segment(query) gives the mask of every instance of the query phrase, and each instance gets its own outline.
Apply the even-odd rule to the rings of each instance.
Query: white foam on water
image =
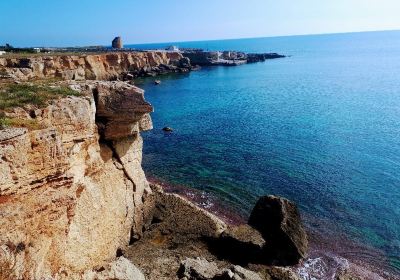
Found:
[[[301,279],[306,280],[335,280],[337,273],[349,268],[349,263],[346,259],[327,253],[322,256],[311,258],[306,259],[298,269],[297,267],[297,272]]]

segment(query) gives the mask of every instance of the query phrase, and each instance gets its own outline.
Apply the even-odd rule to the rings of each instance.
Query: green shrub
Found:
[[[47,85],[23,84],[13,84],[5,87],[0,91],[0,109],[3,110],[10,108],[23,106],[29,104],[38,106],[42,106],[46,105],[47,101],[61,97],[70,96],[79,96],[80,93],[69,88],[64,86],[60,87],[51,87]]]

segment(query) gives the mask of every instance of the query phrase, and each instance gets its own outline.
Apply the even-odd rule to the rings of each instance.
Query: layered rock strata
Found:
[[[75,82],[72,87],[82,92],[82,96],[73,96],[51,101],[43,108],[16,108],[6,114],[27,119],[34,119],[44,128],[30,131],[23,128],[11,128],[0,131],[0,266],[3,273],[6,269],[11,279],[80,279],[85,275],[86,279],[104,279],[86,271],[96,268],[103,272],[107,264],[115,259],[118,250],[128,245],[131,235],[140,236],[146,212],[143,197],[151,191],[141,167],[142,145],[141,131],[151,129],[151,121],[148,115],[152,110],[151,105],[144,100],[143,91],[124,82],[103,82],[93,81],[80,84]]]
[[[184,72],[191,68],[189,60],[177,52],[173,52],[154,51],[152,52],[114,52],[95,54],[35,56],[14,58],[12,57],[0,57],[0,72],[4,75],[19,80],[25,80],[43,78],[59,78],[65,80],[106,80],[127,79],[139,76],[152,76],[159,74],[170,72]]]

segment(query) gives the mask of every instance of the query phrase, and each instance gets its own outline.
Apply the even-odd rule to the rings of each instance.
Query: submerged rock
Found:
[[[260,232],[267,243],[266,250],[267,257],[273,259],[277,264],[290,265],[297,264],[299,260],[305,257],[307,252],[308,244],[307,236],[302,224],[299,212],[295,204],[292,202],[286,199],[274,196],[264,196],[259,199],[251,213],[248,223]]]

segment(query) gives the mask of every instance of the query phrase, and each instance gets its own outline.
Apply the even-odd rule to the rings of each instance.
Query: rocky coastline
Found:
[[[259,199],[247,223],[229,223],[179,195],[165,192],[160,185],[149,183],[141,166],[143,141],[140,135],[142,131],[152,129],[151,114],[153,107],[145,100],[144,91],[134,85],[131,79],[142,75],[151,76],[169,72],[183,72],[191,70],[193,62],[179,52],[118,52],[77,56],[41,56],[17,58],[0,58],[0,70],[3,78],[0,82],[0,93],[6,96],[1,105],[0,160],[0,279],[244,279],[301,279],[296,267],[308,254],[308,240],[297,206],[286,199],[273,196],[264,196]],[[362,279],[344,271],[337,279]],[[268,59],[263,55],[256,59]]]
[[[223,52],[215,51],[193,50],[185,50],[181,52],[183,56],[189,59],[193,65],[206,66],[237,66],[249,63],[263,62],[269,59],[274,59],[287,57],[276,53],[251,53],[247,54],[243,52],[231,51],[221,51]]]

